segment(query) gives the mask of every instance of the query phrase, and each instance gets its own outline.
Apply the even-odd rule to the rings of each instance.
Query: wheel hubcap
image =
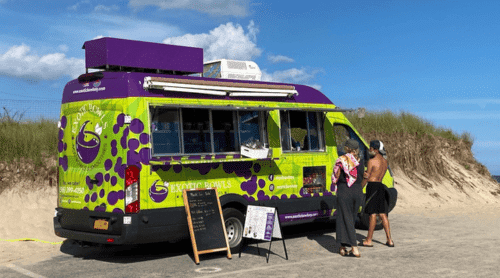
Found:
[[[238,219],[234,218],[230,218],[225,221],[226,231],[230,247],[234,247],[238,245],[240,243],[243,229],[242,224]]]

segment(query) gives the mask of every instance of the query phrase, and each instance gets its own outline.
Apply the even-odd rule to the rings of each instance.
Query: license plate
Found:
[[[94,222],[94,229],[103,230],[107,230],[109,225],[109,222],[107,220],[99,219]]]

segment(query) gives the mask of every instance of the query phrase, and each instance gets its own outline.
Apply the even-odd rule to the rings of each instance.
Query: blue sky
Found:
[[[473,151],[477,159],[488,167],[492,174],[500,175],[500,53],[500,1],[361,1],[289,1],[184,0],[174,1],[160,0],[98,1],[0,0],[0,106],[6,106],[12,111],[36,110],[48,117],[57,117],[63,87],[70,80],[84,72],[84,52],[81,48],[85,41],[104,36],[203,47],[205,60],[220,58],[253,60],[260,66],[265,80],[306,84],[321,89],[337,106],[349,108],[365,107],[368,111],[407,111],[426,119],[436,125],[451,129],[457,133],[470,132],[474,138]]]

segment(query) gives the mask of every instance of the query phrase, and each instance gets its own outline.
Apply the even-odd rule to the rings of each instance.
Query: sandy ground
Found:
[[[462,181],[463,189],[458,189],[452,181],[433,181],[425,180],[433,187],[424,190],[421,185],[422,181],[416,181],[397,171],[395,173],[395,186],[398,190],[398,203],[392,213],[403,216],[417,214],[432,218],[460,214],[464,217],[473,218],[477,221],[490,221],[497,218],[500,211],[500,196],[496,197],[490,192],[498,190],[499,185],[471,172],[464,171],[461,166],[450,161],[450,167],[456,167],[456,180]],[[4,191],[0,196],[0,210],[2,214],[2,224],[0,228],[0,240],[6,240],[28,238],[37,239],[49,242],[62,242],[62,238],[54,235],[52,218],[57,200],[55,188],[22,192],[15,190]],[[60,244],[54,244],[31,241],[24,241],[12,242],[0,241],[0,265],[5,265],[13,262],[34,263],[49,259],[60,254]]]

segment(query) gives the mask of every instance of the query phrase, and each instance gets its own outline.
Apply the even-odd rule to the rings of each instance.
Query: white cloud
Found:
[[[268,60],[272,62],[272,63],[289,62],[287,63],[294,62],[294,59],[281,55],[268,55]]]
[[[318,84],[310,84],[312,85],[308,85],[316,89],[317,90],[321,90],[322,86]]]
[[[59,44],[58,49],[63,52],[67,52],[69,49],[70,48],[66,45],[60,45]]]
[[[478,142],[474,142],[474,147],[477,148],[497,149],[500,149],[500,141],[476,141]]]
[[[316,70],[309,71],[304,68],[299,69],[295,68],[285,70],[281,71],[276,71],[272,73],[268,73],[264,69],[262,72],[262,81],[282,82],[287,83],[287,82],[292,83],[304,83],[309,81],[313,79],[320,71]]]
[[[88,0],[83,0],[85,1],[81,1],[67,8],[69,10],[77,11],[79,9],[80,5],[84,4],[88,4],[91,2]]]
[[[179,27],[165,23],[142,20],[133,17],[108,14],[105,17],[98,13],[91,13],[65,21],[59,21],[51,27],[59,32],[64,36],[70,37],[74,37],[75,30],[79,30],[78,35],[79,39],[82,43],[87,40],[101,36],[143,41],[158,42],[169,36],[177,36],[183,33]]]
[[[238,24],[235,25],[231,22],[219,26],[207,33],[197,34],[186,34],[182,36],[166,38],[162,43],[195,47],[199,47],[204,49],[204,61],[219,59],[252,60],[252,58],[260,56],[263,51],[256,46],[256,36],[259,30],[252,20],[247,27],[248,32],[246,33],[242,26]]]
[[[247,15],[248,9],[248,0],[182,0],[178,1],[166,0],[129,0],[129,6],[137,9],[146,6],[156,6],[162,9],[187,9],[209,14],[223,16],[221,15],[239,16],[243,16]]]
[[[292,68],[286,70],[269,73],[265,70],[262,70],[262,81],[274,82],[285,83],[302,84],[310,86],[318,90],[321,90],[322,86],[318,84],[312,84],[308,83],[319,73],[323,70],[309,70],[305,68],[298,69],[296,68]]]
[[[119,10],[119,6],[115,5],[109,6],[99,5],[94,8],[95,13],[96,12],[106,12],[115,11]]]
[[[471,110],[467,111],[428,111],[424,112],[418,111],[414,113],[418,115],[427,119],[436,120],[500,120],[500,112],[494,111],[489,112],[478,110],[480,111]]]
[[[472,105],[476,105],[482,108],[482,109],[486,108],[487,105],[496,105],[500,104],[500,99],[462,99],[458,100],[451,100],[450,103],[453,104],[459,104]]]
[[[94,40],[99,39],[104,37],[105,36],[99,35],[95,37],[91,40]]]
[[[62,76],[69,76],[74,78],[85,72],[85,64],[83,59],[68,58],[62,53],[55,53],[39,56],[30,54],[31,50],[29,46],[23,44],[19,46],[13,46],[6,52],[0,55],[0,75],[21,78],[23,79],[36,81],[41,80],[52,80],[60,78]]]

